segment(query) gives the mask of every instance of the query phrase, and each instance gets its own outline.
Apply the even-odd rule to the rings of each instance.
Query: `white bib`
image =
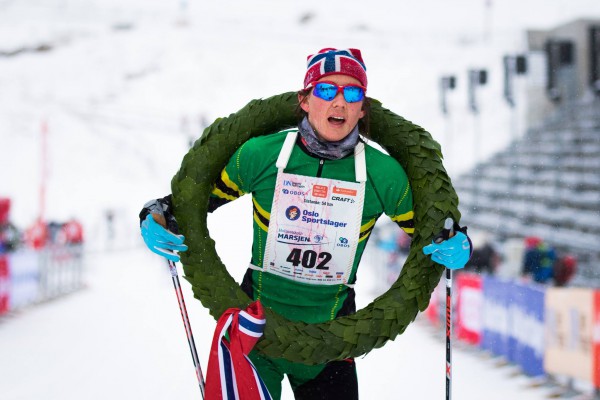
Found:
[[[355,172],[358,183],[290,174],[284,172],[296,140],[297,132],[293,131],[288,134],[277,161],[278,173],[269,224],[268,234],[262,270],[277,275],[303,283],[325,285],[347,284],[351,274],[359,238],[364,200],[366,173],[366,166],[363,142],[359,142],[355,149]]]

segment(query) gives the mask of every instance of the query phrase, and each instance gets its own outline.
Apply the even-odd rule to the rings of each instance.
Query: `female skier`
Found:
[[[288,130],[250,139],[235,152],[215,183],[210,199],[209,212],[247,193],[252,193],[254,230],[251,262],[241,285],[247,295],[291,320],[312,323],[324,322],[356,312],[354,286],[361,257],[376,221],[384,212],[410,236],[414,231],[412,193],[405,171],[394,158],[368,145],[362,137],[368,138],[369,101],[365,95],[368,83],[365,64],[359,50],[326,48],[308,57],[303,89],[298,92],[298,126]],[[274,399],[280,398],[282,378],[287,375],[296,399],[358,399],[358,389],[355,361],[350,359],[313,366],[263,356],[254,350],[250,357]],[[142,235],[149,249],[173,261],[179,261],[178,251],[187,250],[172,213],[170,196],[147,203],[140,214]],[[456,227],[456,236],[441,243],[433,243],[424,249],[437,262],[449,268],[462,268],[469,258],[471,246],[465,230]],[[166,229],[155,222],[151,213],[163,214],[168,222]]]

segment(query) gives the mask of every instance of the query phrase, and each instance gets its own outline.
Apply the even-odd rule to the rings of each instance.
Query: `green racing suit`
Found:
[[[293,321],[302,321],[308,323],[320,323],[355,312],[354,290],[347,285],[317,285],[294,281],[280,276],[261,271],[263,265],[270,215],[278,170],[275,164],[289,129],[281,132],[250,139],[239,148],[230,159],[214,186],[210,200],[209,212],[248,193],[252,193],[253,213],[253,241],[251,263],[256,267],[248,269],[241,287],[253,300],[260,300],[263,305]],[[349,280],[349,284],[354,284],[359,263],[370,235],[378,218],[384,213],[400,226],[407,234],[412,235],[414,230],[412,200],[412,192],[405,171],[395,159],[367,144],[365,150],[367,177],[359,240]],[[334,179],[355,182],[354,154],[335,160],[324,159],[310,153],[299,135],[284,172],[291,174]],[[273,368],[298,377],[296,381],[289,377],[293,388],[313,378],[326,366],[303,366],[280,359],[268,360],[254,353],[252,359],[271,391],[277,391],[273,386],[281,377],[268,377]],[[298,374],[298,369],[305,372]]]

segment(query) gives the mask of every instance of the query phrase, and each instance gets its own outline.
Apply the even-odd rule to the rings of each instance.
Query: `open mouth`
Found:
[[[333,117],[329,117],[328,120],[329,122],[335,125],[340,125],[344,124],[345,120],[346,119],[342,117],[332,116]]]

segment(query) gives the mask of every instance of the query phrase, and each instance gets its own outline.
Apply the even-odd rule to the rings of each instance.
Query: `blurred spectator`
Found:
[[[63,225],[64,224],[56,221],[51,221],[47,223],[48,241],[47,245],[48,244],[54,244],[58,243],[59,239],[59,234],[62,229]]]
[[[544,284],[551,280],[554,274],[554,265],[556,261],[556,254],[553,248],[546,243],[539,237],[527,237],[525,240],[525,252],[523,262],[522,276],[530,277],[533,281]]]
[[[401,234],[396,224],[390,222],[386,222],[375,227],[372,234],[372,238],[377,250],[377,259],[373,261],[377,267],[381,268],[381,272],[377,275],[381,278],[379,284],[387,288],[396,280],[406,257],[404,250],[407,255],[410,244],[410,237],[403,232]],[[408,243],[406,240],[408,237]]]
[[[386,276],[385,276],[387,284],[392,284],[396,281],[409,254],[411,242],[411,237],[403,231],[394,227],[392,235],[392,243],[389,244],[389,254],[385,263],[386,271]]]
[[[6,223],[9,221],[10,205],[10,199],[6,198],[0,198],[0,223]]]
[[[10,222],[0,223],[0,253],[11,252],[15,250],[19,247],[20,243],[20,239],[21,235],[17,228]]]
[[[403,254],[408,254],[410,250],[411,242],[412,240],[410,236],[403,231],[399,230],[396,241],[397,246],[396,249],[398,253]]]
[[[377,226],[373,231],[373,239],[376,247],[383,252],[388,253],[394,252],[396,250],[397,242],[396,234],[398,229],[390,223],[385,223],[381,227]]]
[[[83,243],[83,228],[80,222],[73,218],[63,224],[58,234],[57,243],[70,245]]]
[[[559,287],[566,286],[575,274],[577,267],[577,259],[572,255],[568,254],[561,257],[559,257],[554,266],[554,279],[555,285]]]
[[[20,233],[16,227],[10,222],[10,207],[11,203],[9,198],[0,198],[0,253],[3,253],[15,250],[20,243]]]
[[[4,223],[8,222],[9,219],[10,207],[11,204],[10,199],[6,198],[0,198],[0,223]]]
[[[486,274],[493,275],[495,272],[500,260],[499,254],[490,241],[485,241],[483,245],[478,247],[475,247],[471,256],[464,269],[465,272],[472,272],[480,274]]]
[[[38,218],[34,224],[25,231],[25,243],[30,247],[34,249],[40,249],[46,246],[49,238],[49,231],[48,226],[45,222]]]
[[[79,244],[83,243],[84,238],[83,233],[83,228],[80,222],[73,218],[64,223],[53,221],[47,223],[39,219],[29,228],[25,231],[25,241],[28,246],[34,249],[41,249],[48,245],[64,245]]]
[[[113,210],[111,209],[107,209],[105,213],[105,216],[107,228],[107,238],[110,243],[114,240],[115,236],[114,220],[115,215]]]

